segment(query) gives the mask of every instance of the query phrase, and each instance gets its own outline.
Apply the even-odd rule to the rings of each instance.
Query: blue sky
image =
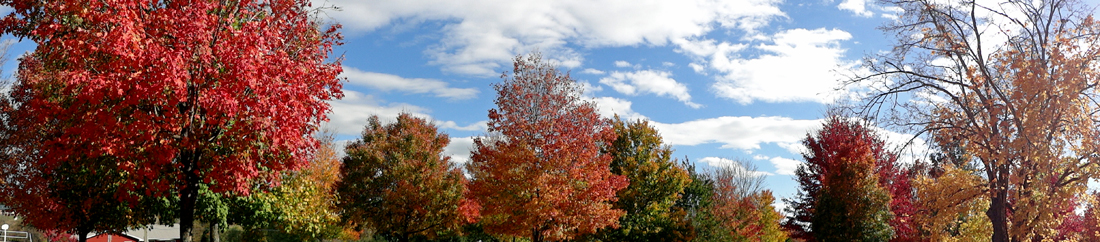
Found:
[[[800,162],[800,140],[817,127],[828,105],[838,101],[850,101],[866,92],[864,87],[837,85],[849,74],[860,72],[859,63],[864,55],[889,50],[891,40],[876,27],[893,20],[897,10],[858,0],[787,2],[774,0],[576,1],[514,0],[442,0],[386,1],[332,0],[314,2],[320,6],[340,6],[340,11],[329,11],[325,17],[344,25],[346,44],[337,50],[345,55],[346,99],[334,102],[333,125],[341,134],[340,139],[354,139],[369,115],[375,114],[392,121],[398,112],[407,111],[435,120],[453,139],[447,151],[457,161],[466,162],[472,137],[484,134],[487,110],[494,107],[495,92],[491,88],[516,54],[538,50],[588,87],[585,95],[600,106],[603,115],[650,119],[675,150],[675,157],[687,157],[702,167],[730,166],[735,159],[751,162],[766,178],[765,186],[781,198],[794,195],[797,185],[791,175]]]

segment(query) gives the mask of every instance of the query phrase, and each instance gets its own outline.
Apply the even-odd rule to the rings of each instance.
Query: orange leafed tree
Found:
[[[617,227],[619,217],[625,213],[611,206],[617,192],[627,186],[627,181],[623,176],[611,174],[610,167],[611,157],[600,153],[600,146],[608,144],[615,139],[615,134],[608,121],[597,114],[595,104],[581,100],[581,87],[573,79],[542,60],[538,53],[525,56],[516,56],[512,73],[503,75],[504,81],[493,86],[499,92],[496,101],[498,107],[489,111],[489,136],[475,139],[475,146],[468,169],[472,176],[471,191],[483,208],[483,223],[487,232],[532,238],[532,241],[552,241],[567,240],[579,235],[592,233],[607,226]]]
[[[921,129],[939,143],[958,142],[972,158],[983,178],[981,194],[990,200],[985,213],[992,225],[991,240],[996,242],[1053,239],[1065,213],[1077,206],[1074,198],[1084,195],[1089,181],[1100,177],[1100,114],[1100,91],[1096,82],[1100,69],[1100,24],[1092,16],[1092,8],[1071,0],[1014,1],[990,3],[967,1],[892,1],[906,13],[889,29],[900,38],[893,52],[867,63],[873,74],[854,79],[882,87],[869,101],[871,110],[883,107],[902,111],[900,124]],[[914,95],[918,101],[898,103],[891,101]]]
[[[347,154],[340,169],[341,180],[336,183],[339,196],[339,206],[343,208],[345,220],[362,227],[371,228],[381,234],[403,241],[418,237],[433,238],[438,234],[456,229],[473,221],[477,215],[477,206],[466,198],[466,180],[461,171],[441,152],[450,142],[449,135],[438,132],[436,127],[426,120],[402,112],[394,123],[382,125],[377,116],[372,116],[360,139],[346,147]]]

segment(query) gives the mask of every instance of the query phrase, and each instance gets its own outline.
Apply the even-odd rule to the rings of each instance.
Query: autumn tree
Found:
[[[799,190],[795,198],[785,201],[789,204],[788,213],[792,215],[783,225],[793,231],[791,236],[800,239],[818,241],[888,241],[896,235],[889,223],[894,217],[889,209],[890,193],[878,184],[879,176],[875,173],[877,160],[893,160],[893,155],[886,151],[884,143],[877,135],[860,121],[837,115],[830,115],[821,130],[807,135],[803,142],[807,149],[803,155],[806,162],[798,167],[796,174],[799,185]]]
[[[601,230],[597,237],[612,241],[653,241],[671,239],[669,234],[682,233],[681,229],[683,220],[673,216],[676,212],[673,207],[683,190],[691,181],[686,170],[679,167],[676,160],[671,159],[672,148],[664,143],[659,133],[647,120],[625,121],[617,117],[610,123],[617,136],[616,140],[602,148],[602,152],[611,156],[611,173],[626,177],[630,183],[625,189],[618,191],[613,208],[624,210],[625,214],[619,218],[619,228]]]
[[[132,205],[142,197],[177,197],[181,236],[189,242],[200,186],[205,185],[218,194],[246,193],[253,180],[272,178],[260,172],[298,169],[318,145],[312,134],[330,109],[326,101],[340,97],[339,64],[328,61],[332,46],[340,39],[335,26],[322,31],[306,0],[206,1],[61,1],[1,0],[0,4],[13,10],[0,21],[4,33],[36,42],[35,51],[21,58],[16,95],[26,95],[18,117],[35,126],[29,130],[47,130],[55,135],[42,137],[36,163],[49,171],[86,158],[115,157],[115,162],[105,165],[109,170],[128,175],[118,190],[129,191],[147,190],[141,194],[115,193],[115,199]],[[27,184],[45,184],[47,176],[36,176],[26,180]],[[12,207],[40,206],[29,201],[15,201]],[[39,217],[47,214],[29,214],[25,217]]]
[[[466,199],[466,180],[461,170],[441,152],[451,142],[447,134],[438,132],[436,127],[428,121],[402,112],[395,122],[383,125],[377,115],[372,115],[360,138],[348,145],[345,151],[347,155],[340,167],[340,179],[336,187],[345,220],[364,228],[371,228],[384,235],[393,237],[400,241],[407,241],[415,237],[433,238],[437,233],[457,229],[477,218],[477,205]]]
[[[756,172],[754,167],[743,161],[737,161],[734,165],[718,168],[712,175],[715,187],[712,198],[713,204],[709,207],[711,219],[718,222],[719,226],[718,230],[724,233],[724,240],[731,241],[763,241],[776,242],[788,240],[788,235],[780,226],[782,217],[771,204],[775,199],[770,190],[763,189],[763,175]]]
[[[5,170],[0,175],[0,204],[7,204],[20,214],[44,216],[24,216],[23,223],[57,233],[74,234],[77,241],[85,241],[90,233],[117,233],[133,227],[154,223],[158,216],[170,221],[173,215],[167,212],[171,202],[154,197],[140,196],[146,191],[140,188],[128,190],[121,189],[130,176],[114,168],[120,160],[113,156],[75,156],[68,162],[50,167],[38,162],[41,157],[41,148],[46,140],[57,137],[56,125],[31,123],[26,117],[26,110],[22,108],[27,102],[33,90],[25,90],[27,86],[17,83],[4,83],[4,87],[16,90],[0,94],[0,170]],[[119,201],[114,198],[120,194],[136,196],[135,200]],[[86,147],[74,147],[71,151],[79,152]]]
[[[491,233],[527,237],[534,241],[554,241],[571,239],[579,235],[594,233],[601,228],[618,226],[618,219],[624,214],[623,210],[612,208],[616,193],[628,185],[626,178],[610,172],[611,156],[600,152],[600,147],[615,140],[615,132],[608,122],[597,114],[595,104],[582,99],[580,85],[568,75],[562,73],[553,65],[544,62],[538,53],[515,57],[513,70],[503,75],[504,81],[493,85],[498,94],[497,107],[489,111],[488,136],[475,139],[470,163],[467,168],[472,176],[471,189],[474,196],[483,207],[485,230]]]
[[[985,212],[993,226],[992,242],[1051,239],[1062,221],[1062,212],[1075,205],[1071,200],[1085,192],[1088,181],[1097,178],[1097,152],[1100,147],[1100,126],[1096,115],[1100,109],[1097,99],[1097,57],[1100,51],[1100,27],[1091,14],[1092,8],[1070,0],[1014,1],[985,4],[980,1],[889,1],[904,11],[901,19],[885,29],[897,35],[898,42],[890,53],[868,58],[866,66],[872,74],[857,77],[853,81],[882,88],[868,98],[867,112],[884,109],[900,110],[886,115],[899,118],[897,123],[931,134],[933,140],[956,140],[973,156],[985,181],[981,190],[990,201]]]
[[[343,231],[337,204],[336,185],[339,180],[341,163],[338,150],[342,148],[334,140],[334,134],[330,132],[325,132],[319,135],[320,147],[306,166],[298,171],[284,171],[280,184],[269,191],[255,193],[254,199],[269,204],[272,211],[276,215],[271,223],[272,227],[299,241],[314,241],[339,237]]]

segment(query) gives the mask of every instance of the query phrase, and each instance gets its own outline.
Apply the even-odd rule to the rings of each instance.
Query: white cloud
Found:
[[[593,96],[594,93],[601,92],[603,89],[603,87],[598,85],[594,85],[591,83],[587,81],[578,81],[583,91],[583,95],[588,96]]]
[[[888,147],[899,155],[899,162],[907,164],[913,164],[916,160],[926,159],[928,154],[933,150],[923,138],[915,137],[911,134],[900,133],[877,127],[873,127],[886,142]]]
[[[436,124],[439,128],[446,129],[451,129],[463,131],[483,131],[487,130],[487,121],[482,121],[476,122],[472,124],[464,126],[459,125],[453,121],[443,121]]]
[[[631,67],[632,66],[629,62],[619,60],[621,61],[615,61],[614,64],[617,67],[623,68],[627,67]]]
[[[371,96],[354,91],[348,90],[344,90],[345,97],[343,99],[330,102],[333,111],[328,116],[330,120],[327,126],[339,134],[359,134],[367,124],[367,120],[373,115],[378,115],[381,122],[386,123],[394,121],[400,113],[404,112],[412,114],[412,115],[430,120],[434,120],[427,112],[431,111],[425,108],[409,104],[401,103],[396,103],[384,104],[378,100]],[[468,131],[486,130],[486,121],[478,122],[464,126],[459,125],[453,121],[433,121],[436,125],[442,129],[450,129]]]
[[[799,141],[795,141],[797,142],[777,142],[777,145],[782,148],[783,148],[792,154],[796,155],[800,155],[804,154],[807,150],[805,146]],[[806,131],[809,132],[813,130],[811,130]]]
[[[755,45],[750,48],[743,44],[717,43],[712,40],[677,40],[678,47],[681,52],[700,58],[708,67],[721,73],[712,87],[719,97],[728,98],[743,104],[749,104],[756,100],[768,102],[809,102],[830,103],[842,98],[851,98],[857,93],[848,91],[855,87],[839,90],[845,77],[841,71],[858,71],[858,61],[844,60],[845,49],[840,47],[840,41],[851,39],[852,35],[842,30],[821,28],[812,30],[802,29],[791,29],[773,35],[768,44]],[[751,51],[760,55],[754,57],[744,58],[738,53]]]
[[[602,117],[609,118],[613,118],[617,113],[622,118],[627,120],[648,119],[648,118],[632,110],[632,102],[625,100],[612,97],[598,97],[590,99],[590,101],[595,102],[598,108],[598,112]]]
[[[796,160],[780,157],[771,157],[759,155],[754,157],[755,160],[766,160],[770,162],[776,169],[776,174],[783,175],[795,175],[795,172],[800,164],[802,164],[802,161]]]
[[[569,60],[580,60],[582,56],[564,43],[574,43],[585,48],[615,46],[650,45],[664,45],[673,39],[702,36],[717,28],[731,29],[752,32],[774,19],[785,15],[778,7],[782,0],[637,0],[552,1],[534,0],[414,0],[402,1],[380,0],[314,0],[314,6],[338,6],[343,10],[325,13],[345,26],[345,31],[351,34],[372,31],[386,26],[438,21],[444,24],[438,44],[426,52],[436,64],[441,65],[445,71],[489,76],[497,74],[498,69],[515,55],[537,49],[543,51],[550,59]],[[562,61],[567,64],[580,62]]]
[[[707,143],[718,143],[722,144],[721,148],[738,149],[749,151],[759,149],[761,143],[796,143],[804,137],[806,133],[821,126],[821,120],[796,120],[785,117],[745,117],[725,116],[721,117],[689,121],[684,123],[670,124],[654,122],[654,126],[659,130],[665,141],[672,145],[695,145]]]
[[[449,145],[444,148],[444,154],[450,156],[452,161],[459,164],[464,164],[470,161],[471,151],[473,147],[473,143],[474,137],[451,137]]]
[[[609,86],[621,93],[634,96],[643,93],[647,93],[674,98],[693,108],[699,108],[703,106],[693,102],[686,86],[671,78],[671,73],[663,71],[645,70],[632,72],[613,72],[607,77],[601,78],[599,82]]]
[[[589,68],[587,68],[583,70],[582,69],[581,73],[588,74],[598,75],[602,75],[606,73],[606,72],[600,70]]]
[[[867,4],[866,0],[845,0],[838,5],[838,9],[851,11],[857,15],[863,17],[872,17],[874,14],[869,10],[867,10]]]
[[[675,66],[675,64],[671,62],[669,62],[665,61],[667,62],[662,62],[662,65],[667,67],[671,67]]]
[[[358,134],[362,131],[371,115],[378,115],[381,120],[395,120],[401,112],[405,112],[422,115],[427,109],[414,105],[402,103],[392,103],[384,105],[375,100],[374,97],[350,90],[344,90],[345,97],[340,100],[331,101],[332,112],[329,116],[330,121],[328,125],[332,128],[339,134]]]
[[[748,169],[739,161],[724,158],[714,157],[705,157],[699,160],[713,167],[720,168],[730,168],[734,170],[736,174],[752,174],[753,176],[757,176],[774,175],[774,174],[767,172],[751,170]]]
[[[468,99],[476,97],[479,91],[474,88],[457,88],[449,87],[448,83],[434,79],[414,78],[405,78],[398,76],[389,74],[370,72],[365,72],[352,67],[345,66],[344,71],[342,75],[348,79],[349,84],[378,89],[384,91],[398,91],[412,93],[430,93],[435,96],[447,98],[455,100],[462,99]]]

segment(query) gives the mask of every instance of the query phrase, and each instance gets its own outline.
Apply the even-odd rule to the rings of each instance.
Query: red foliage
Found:
[[[593,103],[581,101],[579,86],[575,81],[552,66],[541,62],[541,56],[535,54],[528,57],[517,57],[511,77],[494,86],[499,95],[496,101],[498,108],[489,111],[489,130],[494,136],[476,139],[469,170],[473,177],[470,190],[483,207],[483,222],[488,232],[533,238],[532,241],[551,240],[567,240],[581,234],[593,233],[600,228],[617,225],[618,219],[625,212],[612,208],[616,193],[627,185],[626,178],[610,173],[611,156],[599,152],[600,145],[609,143],[616,137],[607,120],[600,118]]]
[[[318,144],[312,135],[330,107],[325,101],[341,97],[338,75],[341,71],[339,63],[326,62],[332,46],[340,39],[336,26],[320,31],[304,0],[216,1],[164,1],[130,0],[95,1],[73,0],[46,1],[28,0],[4,0],[0,3],[13,9],[1,22],[4,33],[36,41],[37,50],[22,58],[15,95],[26,97],[16,116],[37,127],[29,130],[50,130],[51,136],[42,137],[37,164],[46,171],[81,157],[118,157],[117,169],[127,174],[128,182],[122,185],[122,191],[144,190],[146,194],[118,193],[118,199],[133,204],[141,196],[180,196],[182,221],[190,221],[199,184],[208,184],[213,191],[246,193],[252,180],[261,177],[261,171],[294,170],[305,163]],[[29,212],[27,218],[45,217],[32,197],[17,197],[12,205],[18,211]],[[42,183],[42,175],[23,182]],[[189,223],[184,223],[180,231],[189,231]]]
[[[910,168],[905,168],[896,166],[897,156],[886,152],[884,157],[880,157],[876,162],[879,185],[883,187],[891,196],[890,209],[894,216],[889,225],[894,228],[895,238],[890,241],[899,242],[921,241],[916,225],[913,220],[913,216],[921,209],[915,200],[914,191],[911,182],[915,175]]]
[[[911,185],[912,173],[907,169],[896,166],[897,156],[886,149],[885,143],[870,129],[859,123],[841,116],[833,115],[828,118],[822,131],[818,132],[818,136],[808,135],[804,143],[810,152],[804,155],[807,163],[796,171],[800,188],[798,198],[785,200],[790,204],[787,210],[792,216],[782,224],[793,238],[808,241],[817,241],[809,228],[823,189],[836,182],[842,186],[849,181],[844,180],[830,181],[831,174],[850,166],[870,167],[875,171],[878,183],[891,197],[889,207],[894,216],[889,222],[896,236],[890,241],[917,241],[918,234],[910,216],[919,211],[914,202],[913,189]],[[862,156],[869,153],[871,159],[853,158]]]

